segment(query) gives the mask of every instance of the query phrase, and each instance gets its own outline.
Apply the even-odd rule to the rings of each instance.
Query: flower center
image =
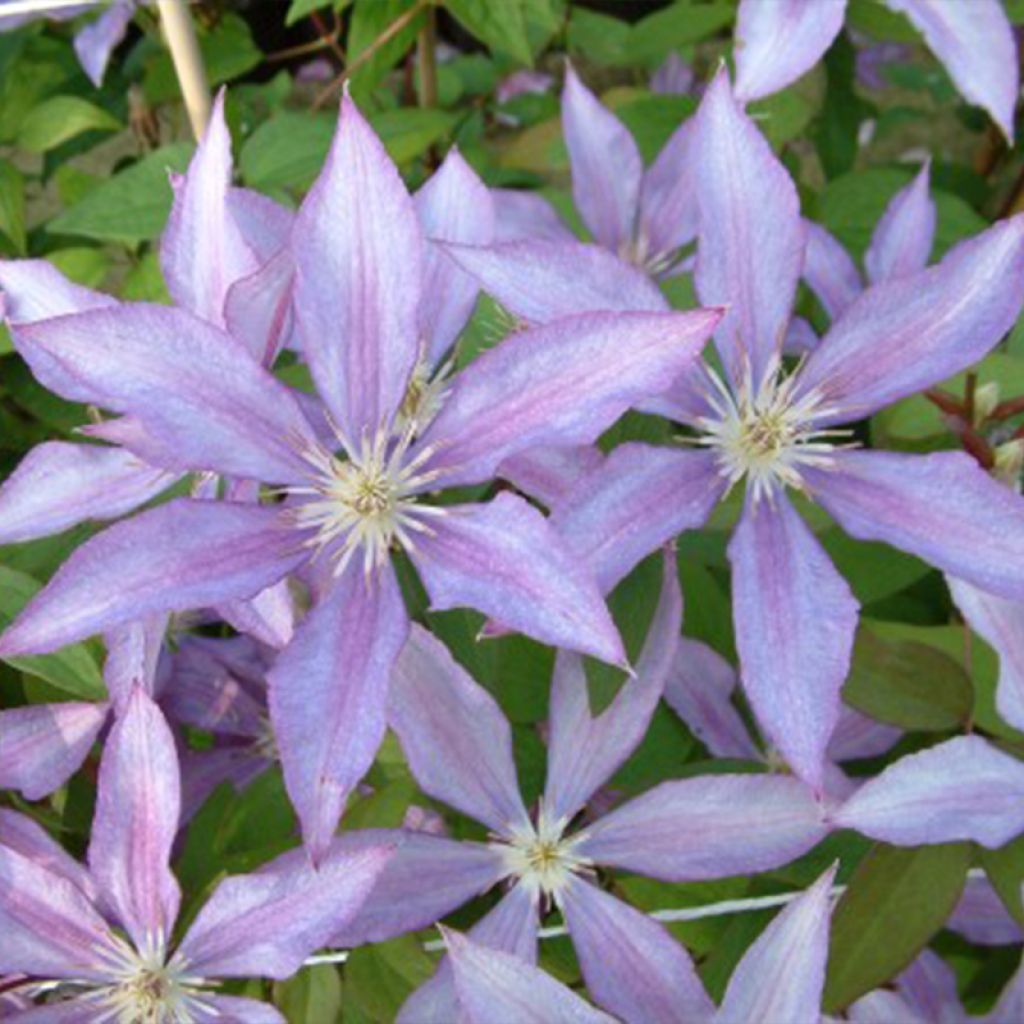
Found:
[[[497,845],[504,857],[509,874],[518,878],[522,884],[536,894],[540,894],[557,902],[561,893],[574,874],[590,869],[593,862],[573,851],[584,837],[582,833],[567,838],[563,836],[566,821],[549,821],[541,809],[536,828],[529,826],[513,834],[510,839]]]
[[[394,431],[400,436],[407,430],[411,430],[414,436],[420,435],[438,414],[449,394],[448,379],[455,363],[451,360],[442,365],[432,378],[429,364],[422,357],[417,364],[410,378],[405,395],[397,413]]]

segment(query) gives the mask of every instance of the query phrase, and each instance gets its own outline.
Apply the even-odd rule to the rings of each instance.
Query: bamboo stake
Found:
[[[185,0],[157,0],[163,28],[177,76],[193,133],[198,142],[202,137],[210,117],[211,104],[209,87],[193,23]]]

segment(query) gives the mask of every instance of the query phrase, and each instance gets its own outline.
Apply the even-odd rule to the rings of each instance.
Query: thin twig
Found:
[[[419,82],[419,105],[425,108],[436,107],[438,91],[436,56],[436,19],[435,12],[432,8],[427,11],[426,19],[417,39],[417,62]]]

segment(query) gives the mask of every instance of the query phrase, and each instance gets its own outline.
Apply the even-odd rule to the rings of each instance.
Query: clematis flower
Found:
[[[484,823],[493,837],[485,844],[409,834],[360,916],[334,939],[341,946],[379,940],[430,924],[503,879],[511,888],[470,934],[476,940],[533,960],[540,913],[553,903],[563,912],[591,994],[605,1009],[627,1020],[659,1020],[674,1006],[674,1016],[709,1013],[711,1005],[683,948],[655,921],[595,886],[592,880],[597,867],[619,868],[671,881],[717,878],[778,866],[808,851],[826,835],[822,808],[799,779],[765,775],[718,775],[666,782],[599,818],[574,827],[573,820],[640,742],[659,699],[679,632],[682,603],[673,555],[667,555],[658,608],[637,667],[637,678],[626,682],[611,705],[596,719],[590,711],[586,678],[578,655],[558,653],[550,700],[548,776],[537,816],[529,815],[517,787],[509,724],[492,698],[457,665],[443,644],[417,626],[396,665],[389,719],[423,792]],[[456,1020],[450,974],[445,967],[409,1000],[400,1019],[420,1023]]]
[[[1014,110],[1019,90],[1019,72],[1016,42],[1006,13],[998,0],[884,0],[891,9],[906,16],[921,33],[928,46],[941,61],[965,99],[986,109],[1011,144],[1014,136]],[[741,0],[736,19],[736,95],[742,102],[761,98],[780,90],[810,70],[824,54],[842,28],[847,0],[808,3],[803,0]]]
[[[250,1024],[285,1020],[276,1010],[258,1001],[217,994],[214,979],[258,976],[283,979],[298,971],[304,959],[359,909],[395,848],[361,836],[335,842],[316,871],[303,860],[285,855],[253,873],[222,880],[178,942],[173,938],[181,894],[169,867],[170,849],[178,828],[179,788],[177,759],[172,734],[152,700],[137,685],[104,746],[87,870],[74,861],[32,820],[12,811],[0,811],[0,971],[56,982],[70,997],[22,1013],[17,1020],[98,1024],[115,1020],[235,1021]]]
[[[391,560],[392,549],[404,549],[415,565],[436,608],[468,605],[538,639],[621,664],[624,658],[619,638],[591,576],[532,506],[508,492],[485,504],[440,505],[423,500],[426,493],[487,481],[506,458],[537,445],[590,443],[638,399],[664,387],[692,363],[721,313],[592,315],[517,334],[481,356],[449,382],[425,381],[421,369],[445,326],[429,318],[437,303],[414,205],[379,141],[346,96],[337,137],[323,172],[297,216],[293,237],[296,323],[307,362],[335,434],[325,442],[289,390],[269,375],[233,337],[183,311],[134,303],[20,327],[19,348],[41,381],[70,398],[82,395],[141,424],[162,466],[206,470],[274,485],[286,501],[262,505],[178,499],[115,525],[79,548],[0,640],[0,655],[50,650],[142,614],[214,604],[252,595],[300,568],[308,569],[318,600],[270,674],[270,708],[288,788],[314,856],[326,848],[347,794],[369,766],[384,733],[388,675],[408,632],[408,620]]]

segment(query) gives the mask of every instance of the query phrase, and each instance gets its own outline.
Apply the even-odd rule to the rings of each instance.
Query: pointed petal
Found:
[[[601,246],[618,253],[633,242],[643,167],[639,151],[629,131],[582,83],[571,66],[567,65],[562,98],[562,125],[570,160],[575,205],[594,238]]]
[[[530,325],[543,325],[564,317],[593,312],[668,311],[668,303],[655,284],[642,272],[599,246],[570,241],[527,240],[486,247],[462,245],[445,246],[445,250],[462,267],[479,281],[481,287],[516,318]]]
[[[804,75],[823,57],[842,27],[846,7],[845,0],[830,0],[824,3],[801,0],[741,0],[737,14],[736,37],[736,96],[746,101],[762,98],[777,92]]]
[[[294,259],[291,250],[281,251],[250,275],[234,282],[227,291],[224,308],[224,319],[228,332],[244,344],[254,359],[265,367],[271,367],[281,349],[290,336],[293,325],[292,305],[294,284]]]
[[[457,150],[453,148],[437,171],[415,195],[414,204],[424,234],[428,241],[424,256],[423,299],[420,308],[421,326],[430,364],[436,364],[451,346],[471,315],[477,298],[478,288],[476,281],[454,263],[443,247],[432,244],[436,241],[462,243],[476,246],[491,244],[494,234],[494,210],[490,192]]]
[[[903,734],[899,728],[876,721],[858,712],[844,704],[840,708],[839,718],[828,747],[828,755],[831,760],[842,761],[879,756],[889,750]]]
[[[272,648],[279,650],[289,642],[294,632],[296,611],[295,601],[290,589],[288,580],[283,580],[262,591],[250,599],[240,599],[219,605],[217,611],[233,628]]]
[[[293,237],[296,265],[295,302],[298,331],[317,389],[346,435],[356,444],[365,430],[371,432],[390,422],[403,397],[417,357],[418,311],[421,293],[423,243],[413,204],[391,159],[352,101],[345,95],[335,139],[323,170],[298,211]]]
[[[596,887],[574,877],[561,896],[562,908],[588,990],[597,1002],[624,1021],[700,1021],[709,1019],[714,1008],[685,949],[656,921]]]
[[[644,253],[655,269],[679,249],[696,238],[698,223],[697,188],[693,173],[693,143],[696,133],[696,119],[690,118],[676,129],[643,177],[640,194],[639,228],[637,250]]]
[[[839,318],[863,290],[860,274],[852,259],[840,242],[824,228],[810,221],[804,221],[807,238],[803,276],[808,285],[817,296],[832,322]]]
[[[420,535],[411,554],[432,602],[430,607],[440,610],[456,607],[473,607],[508,629],[519,631],[544,643],[586,653],[617,665],[625,658],[617,630],[587,568],[566,550],[566,545],[541,514],[521,497],[505,492],[486,504],[447,507],[445,516],[432,520],[432,535]]]
[[[685,881],[723,877],[761,871],[789,862],[815,846],[828,832],[822,808],[809,789],[794,777],[747,775],[711,775],[664,783],[591,824],[576,851],[600,864],[617,867],[669,881]]]
[[[600,450],[592,445],[574,446],[541,446],[520,453],[502,462],[497,473],[504,479],[514,484],[516,488],[550,508],[565,500],[573,488],[585,477],[599,468],[604,458]]]
[[[503,243],[529,239],[557,241],[575,241],[574,237],[548,201],[536,192],[510,189],[490,189],[495,215],[495,243]]]
[[[696,272],[693,276],[702,305],[729,307],[715,335],[717,349],[733,382],[741,381],[748,359],[753,381],[759,383],[771,359],[781,351],[804,261],[805,235],[796,189],[789,175],[759,131],[733,98],[727,74],[723,69],[708,88],[697,115],[697,134],[693,149],[700,215]]]
[[[8,848],[30,860],[39,867],[67,881],[81,892],[88,902],[97,903],[97,892],[95,884],[88,872],[78,861],[74,859],[34,820],[18,812],[0,809],[0,846]]]
[[[969,875],[960,899],[944,927],[959,933],[976,945],[1014,945],[1024,940],[1024,933],[1018,923],[1010,914],[1005,905],[987,878]]]
[[[1005,220],[953,249],[938,265],[914,275],[874,285],[858,298],[826,335],[803,367],[796,395],[818,392],[828,406],[827,414],[817,419],[822,425],[862,418],[902,397],[916,393],[965,369],[985,355],[1014,324],[1024,300],[1024,216]]]
[[[568,988],[538,968],[512,955],[489,948],[455,932],[446,932],[445,937],[459,1004],[466,1024],[487,1024],[494,1021],[514,1021],[518,1024],[550,1024],[555,1019],[561,1024],[613,1024],[612,1018],[590,1006]]]
[[[94,21],[79,30],[74,39],[74,49],[84,70],[95,86],[100,87],[112,52],[124,36],[135,12],[135,3],[131,0],[113,0],[110,6]]]
[[[822,784],[825,752],[839,713],[839,692],[847,675],[859,604],[819,543],[783,494],[772,499],[748,504],[727,548],[733,573],[733,610],[743,686],[765,736],[783,755],[795,773],[816,788]]]
[[[259,976],[285,980],[297,971],[305,959],[357,914],[395,851],[392,843],[369,844],[357,837],[335,841],[317,869],[303,859],[290,857],[285,864],[274,861],[252,874],[230,877],[222,881],[200,911],[178,948],[180,953],[198,976],[231,977]]]
[[[171,485],[177,477],[146,464],[125,449],[54,441],[41,444],[30,450],[0,490],[0,543],[9,544],[51,535],[92,519],[113,519],[133,510]]]
[[[820,1016],[828,952],[831,891],[837,865],[833,865],[801,896],[796,899],[773,920],[748,950],[734,971],[715,1020],[716,1024],[746,1024],[751,1021],[817,1021]]]
[[[389,677],[408,632],[408,617],[393,569],[388,564],[378,575],[366,576],[352,564],[308,615],[268,675],[270,710],[288,792],[301,822],[304,840],[315,861],[323,855],[337,826],[347,796],[370,767],[385,733]]]
[[[591,714],[588,686],[581,658],[561,651],[557,656],[550,695],[548,772],[542,808],[547,819],[569,821],[626,760],[644,736],[663,689],[680,635],[682,620],[682,599],[674,551],[667,551],[663,557],[664,568],[661,594],[636,670],[636,679],[627,679],[611,704],[596,718]]]
[[[151,613],[202,607],[240,596],[250,596],[289,573],[309,557],[297,542],[295,531],[282,525],[277,511],[270,507],[177,499],[111,527],[76,549],[43,590],[35,596],[0,639],[0,656],[47,652]]]
[[[835,826],[853,828],[873,838],[898,845],[934,844],[969,839],[991,848],[1000,846],[1024,830],[1024,765],[977,736],[960,736],[919,753],[905,756],[865,784],[831,816]]]
[[[0,789],[18,789],[27,800],[38,800],[59,788],[80,767],[107,718],[108,708],[105,704],[67,703],[35,705],[0,711]]]
[[[246,244],[255,255],[259,263],[266,263],[288,245],[296,214],[292,210],[259,192],[247,188],[233,187],[228,190],[226,202],[228,214],[237,225]]]
[[[536,445],[591,443],[633,404],[663,390],[695,361],[720,316],[719,311],[701,310],[685,313],[594,313],[574,317],[514,335],[482,355],[459,374],[444,407],[421,442],[443,445],[430,464],[443,469],[436,487],[478,482],[490,477],[505,458]]]
[[[907,1004],[926,1021],[933,1020],[948,1024],[964,1021],[968,1019],[959,999],[956,976],[953,971],[940,956],[925,948],[905,971],[895,979],[896,988]]]
[[[118,306],[118,301],[111,296],[73,283],[46,260],[0,260],[0,310],[8,324],[16,325],[89,310]]]
[[[977,0],[966,6],[959,0],[885,0],[890,7],[905,14],[923,34],[928,45],[944,65],[960,91],[969,101],[986,109],[1012,145],[1014,133],[1014,110],[1019,91],[1018,57],[1013,31],[1001,4],[994,0]]]
[[[927,266],[933,243],[936,223],[936,207],[930,196],[930,161],[926,161],[912,183],[896,193],[877,224],[864,259],[869,281],[876,283],[918,273]]]
[[[959,452],[941,452],[922,455],[875,451],[837,451],[829,470],[808,472],[805,479],[819,501],[850,535],[862,540],[879,540],[911,553],[942,570],[1008,598],[1024,599],[1024,499],[987,475],[970,456]]]
[[[132,621],[109,632],[104,638],[107,652],[103,673],[105,683],[118,715],[122,714],[136,686],[141,686],[154,700],[157,695],[157,670],[168,625],[168,615],[156,614]]]
[[[615,448],[596,472],[587,476],[554,511],[550,522],[584,564],[591,567],[603,592],[607,592],[649,554],[685,530],[701,527],[727,487],[718,471],[713,456],[706,452],[654,446],[638,443],[624,443]]]
[[[511,728],[495,700],[456,663],[444,645],[420,626],[414,626],[393,672],[389,723],[399,737],[412,773],[425,793],[484,823],[502,835],[530,823],[520,795],[513,758]]]

